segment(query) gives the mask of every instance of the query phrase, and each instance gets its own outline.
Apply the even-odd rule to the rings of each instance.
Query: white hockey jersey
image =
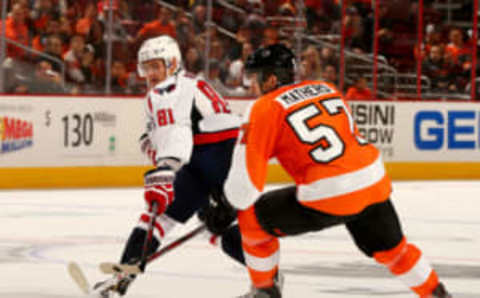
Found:
[[[146,102],[147,131],[156,151],[155,161],[165,158],[176,158],[183,164],[189,161],[194,145],[214,143],[237,137],[240,117],[231,113],[225,100],[205,81],[193,77],[182,70],[179,74],[170,77],[158,84],[147,93]]]

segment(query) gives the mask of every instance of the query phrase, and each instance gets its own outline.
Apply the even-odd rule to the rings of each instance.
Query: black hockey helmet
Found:
[[[292,51],[283,44],[274,44],[269,46],[259,48],[247,58],[245,65],[245,69],[247,73],[257,73],[259,82],[263,82],[265,80],[273,73],[278,79],[278,86],[290,84],[294,82],[295,78],[295,57]]]

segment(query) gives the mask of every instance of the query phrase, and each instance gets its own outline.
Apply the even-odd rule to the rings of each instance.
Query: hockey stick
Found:
[[[206,229],[206,225],[202,224],[188,233],[169,244],[164,247],[150,256],[148,258],[148,263],[149,263],[161,256],[167,253],[183,243],[197,235],[202,232]]]
[[[153,231],[156,218],[158,209],[158,205],[154,202],[152,202],[152,216],[151,216],[148,228],[146,237],[144,241],[142,253],[139,266],[138,266],[142,273],[143,272],[144,272],[146,264],[147,264],[148,257],[148,253],[150,246],[152,242],[153,235]]]
[[[175,248],[182,244],[191,239],[205,230],[206,226],[202,224],[191,231],[172,242],[167,245],[153,254],[149,256],[146,262],[147,264],[153,261],[163,255],[171,251]],[[100,269],[104,274],[110,274],[118,272],[122,272],[130,274],[137,274],[143,272],[139,266],[135,265],[118,264],[116,263],[105,262],[100,264]]]

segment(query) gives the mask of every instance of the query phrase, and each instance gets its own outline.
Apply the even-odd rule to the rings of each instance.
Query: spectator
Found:
[[[225,49],[224,40],[220,39],[216,39],[211,42],[210,49],[209,59],[215,59],[219,61],[220,65],[220,78],[221,78],[223,82],[227,76],[228,70],[228,68],[231,62],[229,58],[225,53]]]
[[[179,9],[176,14],[175,25],[176,23],[176,38],[178,42],[180,48],[183,53],[188,49],[192,40],[194,39],[195,35],[192,23],[190,21],[184,9]]]
[[[445,46],[442,36],[442,32],[440,31],[439,27],[434,25],[435,24],[429,24],[426,26],[425,33],[425,40],[420,49],[420,54],[418,47],[415,47],[414,52],[415,52],[415,56],[417,59],[420,57],[423,59],[429,55],[431,48],[431,47],[436,45],[441,47],[442,51]]]
[[[325,65],[329,64],[336,65],[338,64],[338,60],[335,54],[335,50],[333,48],[329,47],[325,47],[321,49],[320,54],[320,59],[322,66]]]
[[[86,36],[88,35],[91,29],[93,23],[97,21],[98,16],[97,9],[93,3],[90,3],[86,5],[84,16],[76,22],[75,29],[76,33],[79,34]]]
[[[328,64],[324,66],[324,69],[322,75],[322,79],[327,82],[332,84],[337,85],[337,71],[336,66],[331,64]]]
[[[49,61],[45,60],[40,60],[36,65],[34,73],[32,78],[28,85],[28,92],[36,94],[62,94],[66,92],[63,86],[63,81],[60,75],[56,72],[52,70],[52,65]]]
[[[359,49],[364,53],[369,50],[372,45],[367,43],[370,42],[370,38],[365,38],[364,22],[362,17],[359,13],[355,6],[350,6],[352,7],[347,8],[347,16],[345,22],[346,31],[345,35],[346,42],[348,47],[352,49]]]
[[[129,81],[130,74],[128,73],[124,62],[119,60],[115,60],[117,61],[113,61],[111,68],[111,89],[113,93],[121,94],[124,93],[131,93],[131,91],[128,85]]]
[[[245,42],[242,47],[242,56],[231,63],[228,70],[227,79],[227,85],[233,88],[242,87],[247,90],[250,85],[250,81],[244,72],[244,66],[247,59],[249,55],[253,53],[253,47],[251,43]]]
[[[191,47],[186,51],[185,58],[185,65],[184,65],[187,71],[193,74],[198,74],[201,70],[203,67],[202,63],[203,64],[200,52],[198,50],[196,47]]]
[[[89,82],[91,78],[90,67],[93,62],[93,49],[90,45],[90,50],[85,44],[85,37],[82,35],[74,35],[71,39],[70,44],[70,48],[64,55],[64,59],[67,64],[67,76],[68,80],[74,83],[81,85]]]
[[[266,25],[266,21],[264,15],[263,5],[262,1],[258,0],[249,0],[247,6],[247,10],[248,14],[243,24],[248,27],[253,32],[251,41],[254,45],[258,45],[261,41],[262,34]]]
[[[230,9],[225,9],[221,15],[219,25],[229,31],[233,32],[237,32],[237,31],[239,27],[242,22],[242,18],[241,15]]]
[[[95,51],[96,57],[97,58],[105,58],[106,49],[106,45],[105,41],[103,37],[105,33],[105,29],[103,23],[95,19],[91,24],[88,32],[86,36],[86,41],[87,43],[92,45]]]
[[[59,60],[63,62],[63,47],[61,38],[57,35],[50,35],[47,39],[45,47],[44,53],[58,59]],[[52,69],[57,72],[60,73],[62,69],[62,65],[58,63],[55,61],[56,62],[52,62]]]
[[[5,28],[6,38],[10,39],[25,46],[29,47],[29,35],[28,28],[25,22],[25,12],[24,7],[19,3],[15,3],[12,8],[11,15],[6,19],[5,24]],[[26,59],[26,54],[23,49],[9,43],[7,45],[7,56],[16,59]]]
[[[442,47],[435,45],[431,47],[430,52],[426,59],[422,65],[422,70],[425,75],[431,80],[431,92],[438,93],[453,91],[457,89],[455,82],[455,75],[453,71],[453,66],[451,62],[445,58]]]
[[[214,89],[218,91],[221,95],[231,95],[227,92],[229,92],[229,88],[226,87],[223,83],[220,78],[220,63],[219,61],[215,59],[211,59],[209,62],[209,71],[207,75],[206,75],[202,73],[201,76],[202,76],[211,84]]]
[[[366,79],[363,75],[359,74],[355,79],[354,85],[353,85],[347,90],[346,97],[344,97],[348,100],[370,100],[374,99],[371,90],[368,88]]]
[[[130,11],[130,15],[135,17],[135,20],[140,22],[143,23],[153,21],[156,17],[157,14],[156,9],[158,6],[155,1],[129,1],[126,3],[130,4],[129,9]]]
[[[301,81],[308,80],[314,80],[315,78],[313,74],[312,68],[310,64],[305,60],[301,60],[300,62],[299,71],[299,77]]]
[[[385,3],[379,6],[379,18],[378,43],[378,49],[379,53],[387,58],[389,63],[402,72],[411,71],[415,63],[413,50],[415,46],[416,38],[416,26],[412,26],[416,21],[409,19],[415,3],[410,4],[408,1],[385,1]]]
[[[33,11],[31,13],[32,21],[33,19],[34,29],[37,34],[46,31],[47,26],[50,19],[58,19],[60,15],[60,11],[57,7],[53,5],[52,0],[36,0],[33,7]]]
[[[206,21],[206,6],[203,4],[198,4],[194,6],[192,15],[193,21],[193,29],[194,27],[195,34],[199,34],[205,31],[206,27],[205,25]]]
[[[279,35],[278,30],[276,27],[270,26],[264,29],[263,33],[262,46],[266,47],[267,46],[277,43],[278,43],[279,39]]]
[[[56,19],[50,18],[47,22],[45,29],[40,32],[33,38],[32,42],[32,46],[35,50],[40,51],[44,51],[46,44],[48,41],[49,36],[53,35],[60,34],[60,24],[58,19]]]
[[[236,40],[240,45],[244,43],[245,42],[250,42],[251,40],[252,33],[249,27],[245,26],[241,26],[243,27],[240,27],[236,34]]]
[[[237,30],[234,41],[228,52],[228,56],[229,56],[231,60],[235,60],[242,56],[242,48],[244,43],[251,43],[252,38],[251,40],[252,33],[251,29],[247,26],[243,25]]]
[[[137,33],[135,43],[140,44],[146,39],[161,35],[169,35],[175,38],[176,34],[175,24],[172,19],[172,15],[168,8],[162,6],[159,10],[157,15],[157,19],[144,25]]]
[[[306,62],[304,63],[309,65],[307,66],[310,70],[311,76],[307,76],[312,78],[313,79],[317,79],[321,77],[322,63],[321,61],[319,52],[317,48],[313,45],[309,45],[303,52],[301,56],[301,62],[305,61]]]
[[[72,26],[69,19],[66,17],[64,16],[59,18],[61,19],[59,20],[60,24],[59,33],[62,39],[62,43],[65,45],[68,45],[70,41],[70,39],[73,35],[73,31]]]
[[[332,1],[326,0],[324,1],[313,0],[309,1],[305,1],[306,8],[306,15],[307,19],[308,29],[311,33],[320,34],[326,34],[331,32],[332,26],[334,22],[339,20],[341,15],[340,9],[338,2],[340,1]]]
[[[465,56],[470,54],[470,48],[465,42],[465,37],[462,30],[458,28],[452,28],[449,33],[449,42],[446,47],[445,51],[448,59],[454,64],[458,64],[460,56]]]

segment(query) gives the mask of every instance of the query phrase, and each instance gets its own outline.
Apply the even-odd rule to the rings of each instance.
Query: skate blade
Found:
[[[90,292],[90,287],[88,282],[83,272],[78,264],[74,262],[70,262],[67,268],[70,276],[83,293],[88,295]]]

